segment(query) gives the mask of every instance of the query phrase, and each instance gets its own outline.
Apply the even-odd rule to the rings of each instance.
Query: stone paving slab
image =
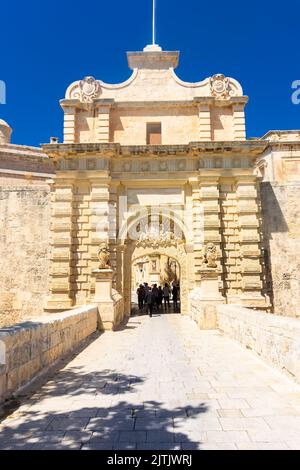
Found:
[[[144,316],[132,317],[125,327],[116,332],[107,332],[98,338],[53,377],[53,376],[29,397],[25,397],[19,408],[0,423],[0,449],[22,449],[143,450],[193,450],[300,449],[300,387],[252,354],[216,331],[200,331],[191,318],[173,314],[150,317]]]

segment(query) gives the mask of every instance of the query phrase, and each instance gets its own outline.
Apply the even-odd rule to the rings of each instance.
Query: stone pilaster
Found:
[[[118,194],[117,185],[111,183],[109,194],[109,207],[108,222],[108,226],[109,230],[108,235],[110,246],[110,264],[115,274],[117,269],[117,212],[118,202],[117,204]],[[113,278],[113,287],[116,288],[116,275]]]
[[[73,306],[71,261],[72,259],[72,225],[74,186],[73,180],[65,180],[62,182],[58,182],[53,186],[52,203],[51,244],[50,273],[50,287],[51,296],[46,306],[46,310],[65,310]]]
[[[257,192],[257,182],[255,176],[249,175],[250,176],[239,177],[236,184],[237,206],[241,262],[241,290],[242,288],[241,302],[245,305],[254,307],[259,306],[263,307],[267,304],[266,300],[262,295],[262,274],[261,251],[258,213]]]
[[[193,242],[194,264],[194,272],[196,273],[202,264],[202,253],[204,241],[204,228],[203,207],[200,200],[200,192],[199,183],[197,178],[194,179],[196,180],[190,181],[192,188],[192,222]],[[195,280],[197,281],[197,275]]]
[[[235,179],[232,177],[230,178],[221,178],[220,183],[220,195],[221,217],[221,236],[222,246],[223,268],[223,280],[224,292],[229,302],[238,302],[242,292],[241,277],[241,262],[239,230],[237,208],[237,203]]]
[[[64,143],[75,143],[76,137],[76,108],[73,106],[65,106],[63,107],[64,113]]]
[[[110,132],[110,105],[100,105],[96,108],[97,110],[97,118],[96,123],[95,138],[95,142],[103,143],[107,143],[109,142]]]
[[[88,269],[89,257],[90,235],[90,224],[89,222],[91,214],[90,207],[90,190],[89,181],[86,179],[81,180],[77,179],[73,203],[73,219],[72,242],[73,257],[72,262],[73,273],[72,276],[73,296],[77,306],[85,304],[89,302],[89,295],[90,285],[89,278],[90,274]]]
[[[110,191],[109,189],[110,179],[106,177],[89,178],[90,184],[90,222],[89,226],[90,230],[90,244],[88,248],[88,257],[89,261],[88,268],[90,272],[98,266],[98,258],[97,254],[99,245],[102,241],[109,241],[109,207]],[[90,279],[91,296],[93,294],[94,286]]]
[[[220,215],[219,192],[219,178],[216,176],[203,176],[200,177],[199,185],[200,193],[199,191],[200,202],[202,206],[203,228],[203,241],[204,245],[211,242],[217,247],[218,259],[221,255],[221,249],[220,245],[221,241],[220,228]],[[201,279],[196,277],[196,283],[198,284]],[[221,269],[220,263],[218,260],[218,268]]]
[[[233,126],[234,140],[238,141],[245,140],[246,138],[245,116],[245,114],[244,110],[245,104],[243,103],[233,103],[232,107],[233,115]]]
[[[199,117],[199,141],[211,141],[212,137],[211,128],[211,118],[210,103],[208,102],[202,102],[204,103],[199,103],[198,107]]]

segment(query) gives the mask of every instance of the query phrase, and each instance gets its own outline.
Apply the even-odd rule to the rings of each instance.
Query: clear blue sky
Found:
[[[62,137],[62,112],[58,103],[70,83],[87,75],[92,75],[106,82],[117,83],[129,77],[125,51],[140,50],[151,41],[151,26],[152,0],[43,0],[11,1],[2,2],[0,9],[0,34],[1,42],[0,65],[0,79],[7,83],[7,105],[0,105],[0,117],[8,121],[13,128],[13,143],[36,145],[47,142],[52,135]],[[291,83],[295,80],[300,80],[300,0],[277,2],[254,0],[250,2],[215,0],[209,2],[202,0],[157,0],[157,42],[166,50],[181,50],[181,56],[177,73],[181,79],[188,81],[198,81],[216,73],[223,73],[240,81],[244,89],[244,93],[250,97],[246,110],[247,137],[260,136],[271,129],[300,129],[300,105],[293,105],[291,101]]]

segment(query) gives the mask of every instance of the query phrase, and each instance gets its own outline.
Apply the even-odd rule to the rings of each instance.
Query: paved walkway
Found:
[[[103,334],[60,371],[0,424],[0,448],[7,449],[193,449],[300,449],[300,387],[262,362],[251,353],[215,331],[200,331],[189,318],[174,314],[151,317],[132,317],[123,330]]]

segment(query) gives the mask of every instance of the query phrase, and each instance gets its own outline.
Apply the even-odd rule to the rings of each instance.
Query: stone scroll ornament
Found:
[[[210,79],[210,87],[211,95],[217,98],[221,99],[225,99],[235,94],[233,89],[232,89],[228,78],[227,78],[222,74],[214,74]]]
[[[109,253],[110,255],[108,244],[107,242],[102,242],[99,246],[99,248],[97,253],[99,261],[99,269],[109,269],[110,267],[108,263],[109,259]]]
[[[92,103],[94,99],[98,97],[100,93],[100,86],[99,82],[92,76],[88,76],[84,78],[79,82],[80,99],[82,102],[91,103]]]
[[[216,264],[217,258],[217,251],[216,247],[213,243],[209,243],[205,246],[204,253],[204,263],[206,267],[211,268],[217,268],[217,262]]]

